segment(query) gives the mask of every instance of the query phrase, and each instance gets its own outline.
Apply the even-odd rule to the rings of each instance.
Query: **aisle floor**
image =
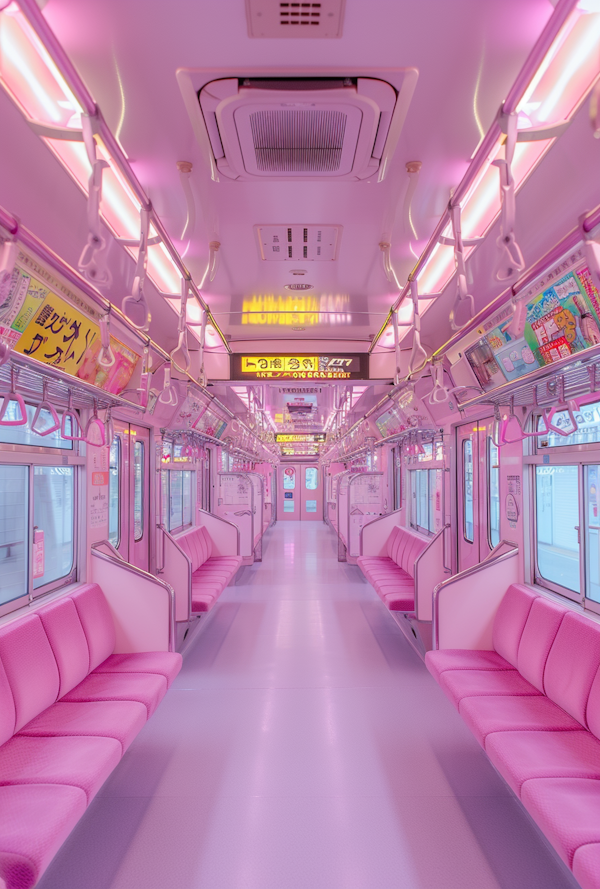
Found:
[[[40,889],[410,889],[573,889],[578,885],[548,847],[508,789],[357,568],[337,562],[335,537],[322,523],[278,523],[266,536],[263,562],[242,571],[237,583],[226,591],[188,648],[182,671],[153,718],[146,725],[39,883]]]

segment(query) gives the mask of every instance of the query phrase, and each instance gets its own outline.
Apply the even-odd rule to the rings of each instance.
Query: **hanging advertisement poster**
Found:
[[[579,268],[567,270],[563,267],[554,270],[535,289],[530,287],[524,295],[519,294],[517,299],[525,302],[525,322],[522,336],[517,337],[510,330],[513,313],[511,305],[506,306],[476,330],[480,337],[463,350],[482,388],[487,391],[505,383],[522,377],[536,368],[551,364],[600,342],[600,295],[593,284],[587,265]]]

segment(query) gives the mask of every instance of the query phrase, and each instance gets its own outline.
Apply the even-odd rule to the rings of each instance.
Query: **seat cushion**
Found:
[[[439,681],[441,674],[447,670],[508,670],[513,668],[507,661],[494,651],[480,650],[445,649],[428,651],[425,658],[426,665],[430,673]]]
[[[0,878],[6,882],[6,889],[32,889],[58,850],[86,809],[87,801],[85,792],[78,787],[53,784],[31,784],[0,787]]]
[[[573,862],[573,874],[583,889],[600,889],[600,843],[593,843],[581,846],[575,851]]]
[[[413,612],[415,607],[414,590],[413,586],[412,595],[406,593],[408,591],[393,593],[389,593],[381,596],[382,600],[388,609],[392,611]]]
[[[494,649],[506,660],[516,668],[517,664],[519,644],[523,630],[533,602],[538,596],[528,588],[518,584],[513,584],[507,590],[501,601],[496,613],[493,626],[493,641]]]
[[[147,710],[144,704],[134,701],[118,701],[66,702],[59,701],[46,710],[29,723],[21,730],[20,735],[27,736],[90,736],[114,738],[122,745],[122,753],[128,748],[147,720]]]
[[[521,799],[527,809],[566,864],[572,868],[575,850],[585,844],[600,843],[600,781],[586,778],[562,778],[536,778],[525,781],[522,786]]]
[[[192,613],[205,613],[211,610],[217,599],[217,596],[205,595],[199,594],[193,594],[192,601]]]
[[[148,717],[152,714],[167,691],[167,682],[164,676],[148,673],[99,673],[93,672],[61,700],[68,702],[105,701],[138,701],[146,706]]]
[[[0,660],[4,667],[12,693],[16,712],[15,729],[17,731],[57,699],[59,688],[59,671],[51,646],[39,616],[35,613],[26,616],[4,626],[0,631]]]
[[[24,784],[29,783],[38,784],[43,783],[68,785],[78,787],[85,791],[88,803],[121,759],[122,747],[117,739],[106,737],[37,737],[16,735],[0,748],[0,785]]]
[[[600,779],[600,742],[586,730],[578,731],[520,731],[498,732],[490,734],[486,738],[485,749],[490,759],[517,795],[521,795],[521,787],[526,780],[536,778],[574,777]],[[597,791],[600,795],[600,780]]]
[[[182,663],[182,655],[176,652],[138,652],[126,654],[113,654],[96,668],[96,673],[148,673],[162,675],[166,679],[168,688],[181,669]]]
[[[488,735],[494,732],[525,731],[576,731],[582,728],[580,724],[545,696],[492,696],[463,697],[459,706],[460,714],[479,742],[483,746]]]
[[[440,684],[448,696],[457,707],[463,698],[469,697],[490,695],[494,696],[501,695],[515,696],[522,695],[540,695],[539,691],[526,680],[515,670],[492,671],[466,670],[457,670],[443,672],[440,679]]]

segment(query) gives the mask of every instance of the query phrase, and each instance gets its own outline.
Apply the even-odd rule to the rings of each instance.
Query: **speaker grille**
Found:
[[[336,172],[340,167],[347,115],[341,111],[318,110],[291,110],[267,110],[254,112],[249,115],[251,129],[258,170],[262,172]]]

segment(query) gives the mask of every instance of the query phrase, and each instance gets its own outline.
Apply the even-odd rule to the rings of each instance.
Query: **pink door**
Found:
[[[283,464],[279,469],[277,512],[277,519],[287,521],[323,521],[323,496],[322,473],[317,465],[295,464]]]
[[[482,561],[499,541],[499,451],[493,441],[493,418],[486,418],[457,427],[457,504],[458,570],[462,571]]]

